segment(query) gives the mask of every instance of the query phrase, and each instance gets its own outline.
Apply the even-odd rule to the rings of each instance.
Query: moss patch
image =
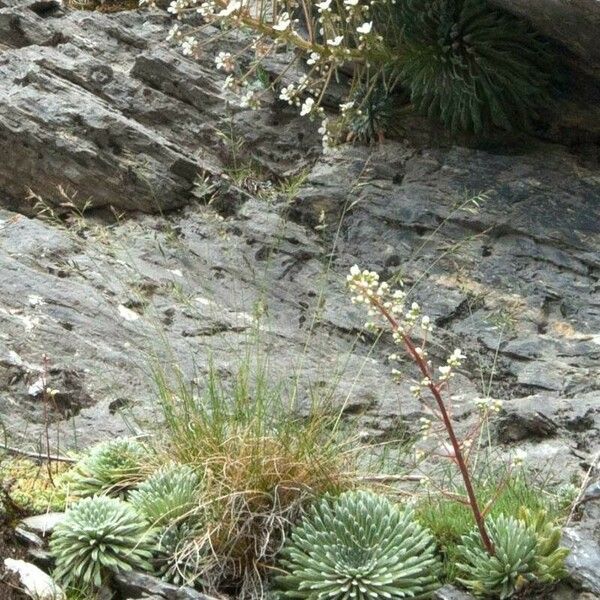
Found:
[[[58,482],[61,476],[70,466],[63,463],[54,463],[50,465],[23,458],[16,458],[0,452],[0,484],[13,503],[25,512],[40,513],[50,510],[64,510],[66,502],[65,494]]]

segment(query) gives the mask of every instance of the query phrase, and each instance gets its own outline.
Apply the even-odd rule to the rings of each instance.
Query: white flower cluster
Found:
[[[196,0],[173,0],[170,4],[168,8],[168,12],[175,15],[179,15],[188,11],[194,8],[198,4]]]
[[[325,151],[329,150],[332,146],[332,140],[331,135],[329,129],[329,119],[326,117],[322,119],[320,129],[319,127],[318,132],[321,136],[323,149]]]
[[[499,413],[502,409],[503,405],[503,401],[498,399],[484,398],[478,398],[473,402],[481,413],[489,413],[487,412]]]
[[[521,467],[523,464],[526,457],[526,452],[520,449],[517,449],[513,454],[512,456],[511,465],[513,468]]]
[[[460,348],[455,349],[447,360],[447,364],[443,366],[438,367],[440,381],[447,381],[455,375],[453,369],[461,366],[462,362],[466,357],[462,352]]]
[[[250,90],[245,91],[240,97],[239,102],[239,106],[243,108],[250,108],[255,110],[260,107],[260,97],[259,93],[255,90]]]
[[[432,431],[432,422],[430,418],[424,417],[420,417],[419,421],[420,425],[420,430],[421,437],[424,441],[429,437]]]
[[[370,321],[364,325],[369,331],[376,331],[383,321],[392,327],[394,341],[398,344],[406,343],[406,338],[418,324],[425,342],[428,334],[434,330],[430,317],[421,314],[421,309],[417,302],[411,303],[410,308],[405,311],[406,294],[401,290],[392,290],[386,282],[380,282],[379,274],[374,271],[362,270],[355,264],[347,277],[347,285],[352,294],[351,300],[352,304],[367,304],[369,316],[378,318],[379,322]],[[438,373],[437,384],[448,382],[454,375],[454,370],[461,366],[462,362],[466,357],[460,348],[456,348],[446,360],[446,364],[438,367]],[[410,391],[416,397],[420,397],[424,388],[434,385],[430,377],[425,377],[410,387]],[[424,346],[413,346],[414,354],[429,366],[427,351]],[[393,369],[392,373],[395,379],[399,378],[400,373],[397,369]],[[397,355],[393,354],[389,358],[397,361]]]
[[[351,301],[353,303],[364,303],[370,305],[369,310],[369,315],[375,315],[383,309],[391,315],[395,315],[402,314],[404,310],[404,304],[406,296],[404,292],[400,290],[391,291],[390,287],[386,282],[380,283],[378,273],[374,271],[362,270],[355,264],[350,270],[350,274],[347,277],[347,283],[348,287],[353,294]],[[412,303],[411,311],[418,310],[418,304]]]
[[[186,56],[192,56],[197,54],[199,45],[197,39],[193,36],[184,36],[181,41],[182,53]]]
[[[231,73],[234,72],[236,64],[234,59],[231,53],[222,51],[217,54],[215,58],[215,65],[218,70],[222,70],[227,73]]]
[[[374,29],[373,6],[392,3],[396,0],[345,0],[334,4],[332,0],[322,0],[313,4],[307,0],[275,0],[266,11],[259,9],[249,0],[172,0],[167,10],[181,21],[188,14],[192,16],[200,14],[208,27],[223,24],[224,30],[237,29],[254,32],[255,37],[250,46],[255,52],[257,62],[271,54],[278,45],[297,46],[305,55],[309,74],[300,76],[297,82],[285,86],[280,92],[279,97],[298,109],[301,116],[318,117],[321,122],[319,130],[326,151],[342,133],[341,127],[333,127],[320,105],[326,87],[332,81],[338,68],[346,63],[363,64],[370,69],[369,61],[365,60],[367,50],[374,49],[383,41]],[[214,62],[217,69],[234,76],[234,81],[226,80],[225,88],[241,95],[239,102],[241,107],[259,108],[261,92],[252,83],[252,78],[261,79],[257,75],[258,71],[253,64],[245,74],[229,52],[219,52]],[[191,33],[180,31],[178,27],[173,27],[167,38],[179,44],[185,56],[199,56],[199,43],[194,28]],[[315,22],[306,27],[298,27],[298,19],[293,18],[299,8],[310,13],[314,5],[317,10]],[[342,118],[354,103],[342,101]],[[249,92],[246,87],[247,79],[254,92]],[[216,33],[214,39],[222,39],[221,34]],[[155,0],[141,0],[151,4]],[[195,27],[191,18],[190,26]]]

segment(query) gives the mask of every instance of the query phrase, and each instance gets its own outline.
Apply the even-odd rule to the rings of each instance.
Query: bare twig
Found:
[[[45,453],[41,453],[30,451],[28,451],[17,448],[4,445],[5,446],[0,446],[0,450],[4,451],[9,454],[21,456],[41,461],[63,462],[64,463],[75,464],[78,460],[62,456],[51,456]]]
[[[388,483],[405,481],[412,482],[418,482],[422,481],[423,477],[418,475],[390,475],[383,474],[379,475],[370,475],[355,477],[357,481],[367,482],[384,483]]]
[[[582,504],[583,496],[591,479],[591,475],[594,470],[600,461],[600,451],[592,461],[592,462],[584,478],[582,483],[578,494],[572,505],[571,510],[567,519],[565,523],[565,526],[569,525],[573,518],[578,507]]]

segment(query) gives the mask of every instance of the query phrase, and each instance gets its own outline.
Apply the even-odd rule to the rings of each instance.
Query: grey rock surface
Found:
[[[50,3],[26,1],[0,9],[0,146],[3,150],[0,186],[4,194],[0,204],[24,212],[33,212],[30,190],[52,205],[71,202],[79,207],[109,207],[146,212],[158,212],[187,204],[192,199],[197,179],[221,172],[227,163],[227,148],[218,132],[239,121],[240,133],[253,148],[258,162],[266,169],[282,172],[292,168],[301,169],[310,151],[306,129],[292,124],[283,137],[278,134],[289,115],[263,111],[240,114],[239,109],[225,110],[228,98],[221,92],[221,79],[215,71],[212,54],[202,63],[186,58],[163,42],[171,22],[165,12],[127,11],[116,15],[78,11],[49,10],[43,13],[38,7]]]
[[[437,361],[459,345],[470,358],[452,385],[456,407],[466,426],[477,413],[472,400],[485,395],[506,400],[497,438],[508,452],[523,444],[536,464],[553,464],[560,478],[569,479],[599,448],[598,395],[600,388],[600,179],[597,155],[539,141],[471,147],[441,144],[418,131],[407,139],[370,148],[349,145],[318,159],[321,145],[310,125],[274,104],[257,112],[226,108],[211,56],[195,63],[163,43],[170,21],[164,13],[132,11],[113,15],[33,9],[34,3],[3,0],[0,9],[0,150],[0,282],[0,410],[8,438],[34,451],[43,441],[45,419],[51,420],[53,444],[75,446],[153,426],[160,421],[150,371],[156,361],[168,372],[177,364],[188,381],[202,382],[211,359],[225,379],[233,379],[244,348],[258,347],[269,355],[274,378],[299,385],[296,396],[302,411],[316,398],[353,419],[360,436],[380,440],[416,429],[423,409],[409,392],[411,369],[399,386],[389,378],[391,345],[385,337],[379,344],[363,330],[364,315],[349,302],[343,283],[348,269],[354,262],[379,271],[384,278],[401,276],[411,294],[433,318],[439,331],[430,355]],[[242,178],[233,176],[224,134],[243,140],[254,167]],[[47,407],[40,387],[43,353],[50,358],[49,381],[59,392]],[[53,207],[35,219],[27,187]],[[146,212],[171,208],[165,214],[112,214],[106,207]],[[306,172],[301,185],[291,186],[289,176]],[[204,186],[193,183],[202,172],[211,175]]]
[[[216,600],[189,587],[172,585],[150,575],[133,571],[116,573],[113,579],[113,585],[123,598],[136,599],[149,597],[170,600]]]
[[[596,522],[596,527],[582,526],[567,527],[563,534],[563,545],[571,550],[566,560],[566,565],[569,572],[569,579],[577,588],[599,597],[600,593],[600,530]]]
[[[407,131],[407,139],[373,147],[345,146],[322,157],[315,129],[275,103],[257,112],[224,108],[226,101],[208,56],[199,63],[186,59],[163,42],[170,20],[162,13],[136,11],[113,15],[67,12],[50,4],[0,0],[0,422],[4,439],[24,449],[38,451],[50,431],[50,444],[61,452],[114,436],[155,430],[161,419],[151,372],[158,366],[168,375],[178,372],[201,391],[211,362],[226,383],[233,381],[246,353],[268,357],[273,381],[295,396],[297,409],[306,414],[313,401],[345,416],[357,436],[378,442],[416,433],[424,409],[408,390],[415,374],[408,363],[400,366],[406,377],[399,385],[390,379],[392,344],[364,332],[365,315],[350,303],[343,281],[353,263],[379,271],[383,279],[401,277],[408,292],[434,320],[438,333],[429,351],[433,361],[442,360],[458,346],[469,358],[452,383],[452,400],[462,428],[468,430],[477,416],[475,400],[487,396],[505,401],[495,425],[495,443],[502,454],[525,448],[528,463],[561,482],[588,470],[600,446],[600,152],[535,141],[481,147],[440,143],[428,133]],[[584,504],[586,519],[565,531],[572,585],[558,589],[556,599],[583,600],[600,595],[596,500]],[[117,577],[122,597],[202,600],[207,597],[170,586],[143,574]],[[242,140],[252,165],[241,178],[223,136]],[[447,586],[438,592],[439,599],[468,598],[462,591]],[[44,380],[57,391],[50,402],[42,392]],[[32,205],[41,199],[48,205],[40,214]]]
[[[43,536],[49,536],[57,525],[64,520],[65,513],[61,512],[48,512],[43,514],[30,516],[23,519],[20,523],[21,526],[28,530]]]
[[[448,584],[443,586],[434,593],[434,600],[473,600],[475,597],[463,590],[461,590],[452,585]]]
[[[600,76],[600,46],[598,42],[598,32],[600,28],[600,6],[596,0],[492,0],[492,3],[530,21],[538,31],[561,42]]]

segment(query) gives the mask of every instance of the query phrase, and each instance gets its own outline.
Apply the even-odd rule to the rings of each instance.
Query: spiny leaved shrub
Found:
[[[148,462],[148,452],[144,446],[136,440],[124,438],[107,441],[96,445],[82,458],[66,476],[64,483],[70,494],[76,497],[86,497],[101,494],[113,496],[122,496],[142,478],[144,465]]]
[[[50,543],[50,549],[56,561],[55,577],[65,584],[87,588],[94,586],[99,587],[110,573],[115,571],[144,570],[151,570],[150,559],[154,542],[154,536],[145,520],[128,504],[118,499],[104,496],[98,496],[93,498],[86,498],[76,503],[67,511],[64,519],[55,528]]]
[[[129,500],[136,510],[154,526],[178,521],[190,515],[191,511],[198,505],[199,497],[200,478],[190,466],[172,463],[158,470],[131,492]]]
[[[569,553],[568,549],[560,546],[561,538],[561,528],[549,518],[547,511],[543,510],[533,511],[523,507],[519,512],[519,519],[535,532],[538,543],[536,551],[536,565],[535,576],[536,580],[542,583],[553,583],[563,578],[567,575],[565,560]]]
[[[196,539],[202,534],[197,525],[192,525],[184,522],[182,523],[174,523],[163,527],[157,534],[157,541],[152,562],[158,575],[166,581],[178,585],[197,586],[202,583],[201,575],[203,570],[203,562],[208,554],[208,550],[197,544]]]
[[[215,67],[228,75],[224,84],[225,92],[233,92],[241,107],[256,109],[274,90],[280,99],[298,108],[301,115],[320,120],[324,147],[329,147],[345,131],[350,137],[367,138],[379,137],[396,119],[391,104],[402,96],[401,89],[408,89],[415,108],[453,130],[482,131],[491,126],[512,129],[525,126],[548,104],[551,62],[546,47],[522,20],[489,6],[485,0],[325,0],[318,2],[307,0],[173,0],[168,10],[179,18],[169,35],[188,56],[200,56],[213,41],[219,40],[219,50],[215,52]],[[348,93],[340,104],[341,120],[330,119],[323,106],[330,83],[349,80]],[[270,79],[264,66],[284,46],[297,51],[289,53],[290,68]],[[226,36],[229,29],[242,30],[252,36],[245,45],[239,45],[239,38]],[[196,27],[198,12],[202,15],[205,25]],[[223,49],[225,39],[231,40],[232,47]],[[222,28],[222,32],[214,33],[215,25]]]
[[[510,597],[529,582],[535,580],[538,540],[535,530],[522,521],[512,516],[501,515],[487,520],[487,525],[495,552],[491,554],[483,546],[478,532],[474,531],[463,537],[459,549],[459,561],[457,565],[460,572],[459,581],[477,595],[493,595],[502,600]]]
[[[401,0],[397,4],[405,44],[403,50],[402,81],[410,89],[412,103],[423,114],[440,120],[452,131],[461,130],[479,132],[494,126],[509,130],[528,126],[539,110],[549,104],[548,50],[545,45],[526,23],[512,16],[490,8],[485,0]]]
[[[281,565],[289,574],[279,577],[284,596],[314,600],[329,598],[354,598],[366,600],[428,597],[439,584],[437,577],[439,567],[434,540],[430,533],[415,521],[412,510],[400,508],[384,497],[367,491],[349,491],[334,499],[326,498],[316,503],[293,532],[282,554]]]

